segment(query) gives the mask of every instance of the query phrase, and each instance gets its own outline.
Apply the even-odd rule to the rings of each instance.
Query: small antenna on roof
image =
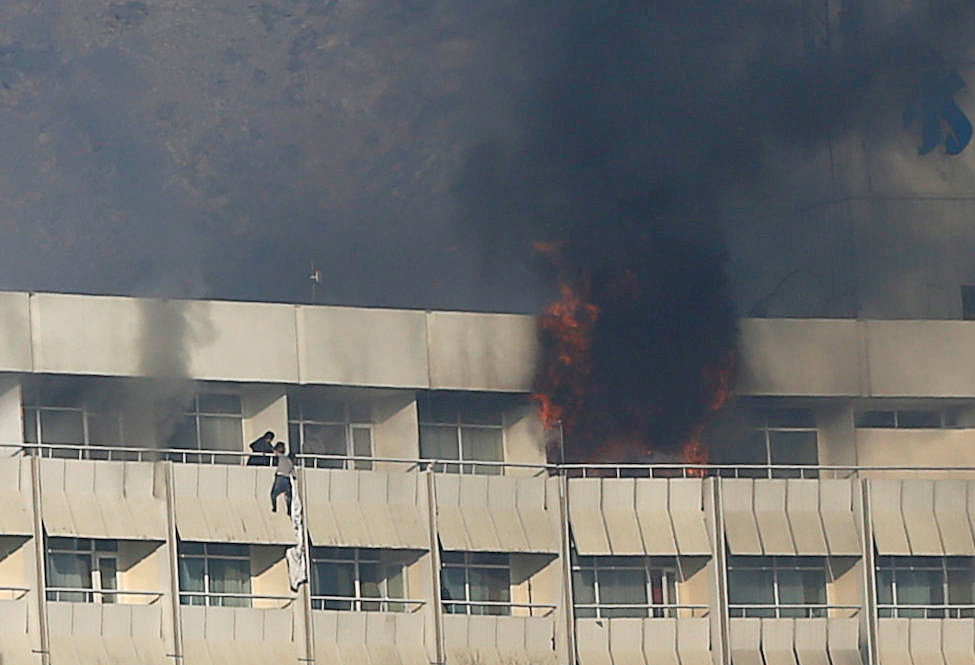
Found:
[[[320,269],[316,268],[315,263],[311,262],[311,272],[308,276],[312,283],[311,288],[312,297],[311,298],[313,304],[317,304],[317,290],[322,281],[322,273]]]

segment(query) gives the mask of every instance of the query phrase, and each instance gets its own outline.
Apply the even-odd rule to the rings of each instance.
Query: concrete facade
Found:
[[[668,465],[599,468],[547,463],[546,434],[528,398],[539,348],[531,317],[217,302],[180,303],[48,294],[0,294],[0,452],[0,661],[38,665],[109,663],[430,663],[727,664],[975,663],[975,599],[948,597],[975,572],[975,378],[966,353],[975,325],[958,321],[743,320],[740,383],[724,457],[707,470]],[[296,541],[288,518],[267,505],[273,469],[248,464],[247,442],[269,429],[294,445],[306,440],[297,469],[311,559],[355,557],[360,571],[391,565],[382,600],[357,576],[357,592],[336,599],[309,584],[290,590],[284,551]],[[887,601],[885,580],[897,566],[938,566],[956,576],[944,598]],[[65,573],[49,552],[74,546],[93,562],[88,586],[80,591],[55,580]],[[453,566],[472,590],[493,574],[499,600],[449,596],[447,570]],[[773,602],[742,596],[736,585],[759,569]],[[193,556],[210,567],[203,590],[180,588]],[[819,589],[785,581],[802,566],[822,572]],[[764,462],[732,456],[757,435],[763,436]],[[814,459],[792,460],[789,441],[812,441]],[[432,462],[429,436],[460,447]],[[644,570],[645,588],[626,588],[624,570]],[[220,577],[219,566],[241,566],[246,578]],[[819,596],[789,600],[796,587]],[[243,590],[220,591],[229,579]]]

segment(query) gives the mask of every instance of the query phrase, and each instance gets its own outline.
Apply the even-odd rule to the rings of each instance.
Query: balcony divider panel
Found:
[[[860,647],[860,625],[859,618],[827,618],[827,646],[832,665],[863,665]]]
[[[679,553],[683,555],[711,555],[711,547],[703,505],[703,480],[692,478],[687,479],[672,479],[668,481],[670,497],[669,506]]]
[[[910,619],[909,629],[910,647],[910,654],[915,664],[923,663],[923,665],[946,665],[942,651],[942,644],[943,640],[941,619]]]
[[[786,511],[797,554],[825,556],[829,553],[819,507],[819,480],[807,479],[786,479]]]
[[[437,531],[440,539],[440,543],[444,550],[453,551],[469,550],[473,549],[460,505],[460,476],[456,474],[434,474],[434,486],[436,498]]]
[[[29,458],[13,457],[0,457],[0,505],[3,509],[0,513],[0,533],[7,535],[29,536],[33,535],[32,501],[32,493],[30,467],[30,462]]]
[[[954,555],[971,556],[975,555],[975,538],[973,538],[972,527],[968,519],[967,508],[967,483],[963,480],[942,479],[934,484],[934,511],[937,525],[946,556]]]
[[[611,550],[614,555],[632,555],[643,556],[645,551],[635,508],[636,479],[604,479],[602,483],[602,494],[601,509],[606,527]]]
[[[645,550],[647,555],[675,556],[678,552],[674,529],[670,514],[669,483],[668,479],[637,479],[635,490],[635,507],[640,530]]]
[[[819,502],[829,553],[834,556],[858,556],[862,552],[857,521],[853,509],[853,481],[849,479],[819,479]]]
[[[680,665],[677,648],[677,619],[662,619],[648,618],[643,620],[643,650],[647,662],[653,665]]]
[[[579,478],[581,479],[570,479],[568,483],[568,505],[569,519],[577,553],[581,555],[612,555],[608,534],[601,509],[602,495],[602,479]]]
[[[786,511],[786,496],[787,490],[786,479],[763,479],[754,481],[754,510],[764,553],[768,555],[796,555],[796,546],[793,540],[791,527]]]
[[[488,508],[488,476],[473,474],[460,476],[460,491],[459,496],[461,513],[463,517],[472,550],[479,551],[502,551],[501,543],[495,528],[491,513]]]
[[[902,510],[910,548],[913,555],[941,556],[945,553],[935,516],[934,505],[934,481],[922,479],[906,479],[902,481]]]
[[[17,600],[0,601],[0,663],[7,665],[38,665],[41,657],[33,651],[38,647],[33,643],[36,641],[29,631],[29,606],[26,596]]]
[[[613,665],[647,665],[642,649],[643,641],[643,620],[639,618],[615,618],[606,620],[609,625],[609,642]]]
[[[613,660],[610,651],[610,641],[609,620],[589,619],[578,619],[576,623],[578,660],[580,665],[613,665]]]
[[[830,660],[827,650],[827,620],[823,618],[811,618],[796,621],[794,642],[795,650],[799,665],[830,665]]]
[[[869,479],[869,486],[871,501],[871,512],[873,527],[873,535],[878,554],[886,555],[910,555],[911,551],[901,506],[901,484],[899,480],[887,479]]]
[[[530,551],[529,539],[522,521],[519,505],[519,483],[524,480],[530,481],[534,479],[521,479],[516,476],[497,475],[488,477],[488,509],[492,518],[498,538],[505,551],[520,552]]]
[[[878,620],[878,651],[880,662],[884,665],[913,665],[910,650],[910,620],[905,618],[888,618]]]
[[[970,619],[943,619],[942,624],[942,652],[947,665],[975,665],[975,622]]]
[[[677,623],[677,644],[681,665],[712,665],[710,627],[708,619],[704,618],[678,618]]]
[[[764,552],[754,508],[754,481],[750,479],[721,479],[720,485],[726,536],[730,552],[737,555],[760,555]]]
[[[761,647],[766,665],[798,665],[795,653],[795,627],[797,620],[789,618],[762,618],[761,623]]]
[[[761,620],[757,618],[740,618],[729,621],[729,632],[731,655],[734,665],[765,665],[761,651]]]

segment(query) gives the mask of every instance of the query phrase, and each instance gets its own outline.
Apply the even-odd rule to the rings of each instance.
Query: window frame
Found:
[[[761,432],[763,436],[764,450],[764,465],[771,467],[781,464],[772,461],[772,440],[774,432],[782,432],[813,433],[815,437],[815,450],[816,462],[811,464],[803,464],[791,463],[783,466],[810,467],[795,469],[772,469],[768,472],[755,470],[746,470],[739,472],[739,476],[747,477],[751,471],[759,477],[784,478],[819,478],[818,470],[814,468],[819,464],[820,442],[817,413],[814,408],[799,406],[749,406],[747,410],[746,418],[761,413],[761,425],[756,425],[746,420],[745,427],[745,432]],[[788,426],[770,425],[770,413],[777,411],[799,410],[811,412],[814,424],[810,426]]]
[[[172,441],[176,432],[176,428],[170,433],[166,443],[167,448],[180,451],[192,451],[196,454],[182,453],[181,461],[194,461],[203,462],[206,454],[210,456],[211,463],[240,464],[246,459],[242,454],[244,450],[245,441],[244,432],[243,400],[239,390],[208,388],[198,390],[194,393],[191,405],[173,413],[176,418],[192,418],[194,423],[195,447],[185,447],[174,445]],[[240,443],[237,450],[215,448],[202,448],[202,433],[201,420],[206,418],[236,419],[239,427]],[[200,396],[231,396],[237,398],[240,408],[238,413],[206,411],[200,409]],[[175,457],[179,458],[180,453],[171,453]]]
[[[975,557],[965,556],[915,556],[881,555],[877,554],[875,560],[875,587],[877,614],[879,618],[903,617],[908,618],[975,618]],[[913,606],[909,603],[898,604],[898,594],[897,573],[899,571],[930,571],[939,573],[942,602],[928,604],[922,607]],[[963,570],[973,573],[972,591],[973,603],[965,604],[954,604],[950,602],[951,588],[951,574],[952,570]],[[881,574],[888,570],[891,575],[890,597],[891,603],[880,603],[881,583]],[[953,567],[950,563],[958,561]],[[967,566],[962,564],[967,560]]]
[[[62,554],[88,557],[90,578],[87,586],[76,587],[91,590],[85,591],[61,591],[60,589],[71,588],[47,585],[46,592],[47,601],[80,602],[112,604],[117,602],[116,594],[103,592],[120,590],[119,549],[118,539],[103,539],[51,536],[45,535],[45,565],[50,567],[52,555]],[[115,575],[112,586],[105,586],[102,574],[102,560],[114,562]],[[73,547],[59,546],[65,540],[73,540]],[[87,547],[80,547],[80,542],[87,542]],[[105,547],[99,548],[99,543],[105,544]]]
[[[507,616],[512,615],[511,596],[511,553],[489,552],[445,552],[441,551],[441,607],[444,614],[482,615]],[[489,570],[505,570],[507,583],[504,589],[508,600],[498,601],[504,604],[493,604],[495,601],[487,601],[492,604],[481,604],[485,601],[475,601],[471,599],[471,572],[476,569]],[[444,576],[448,569],[462,569],[464,573],[464,599],[444,598],[446,587]],[[503,556],[505,563],[475,562],[473,558],[484,555]],[[447,560],[462,554],[462,562]],[[530,603],[531,590],[529,585],[529,601]]]
[[[729,553],[726,564],[728,587],[728,612],[730,618],[820,618],[828,616],[829,598],[828,586],[831,578],[828,558],[817,556],[771,555],[758,556],[750,555],[733,555]],[[781,597],[783,582],[781,578],[783,572],[801,572],[804,571],[822,572],[823,576],[822,596],[824,600],[823,604],[812,604],[783,602]],[[732,573],[739,570],[744,571],[764,571],[768,574],[774,601],[767,607],[760,603],[737,603],[732,601]],[[758,565],[740,565],[741,563],[753,561]]]
[[[579,556],[573,551],[570,571],[573,576],[573,604],[577,617],[580,616],[580,606],[586,617],[599,619],[621,617],[653,618],[676,617],[678,613],[675,606],[679,604],[678,575],[677,562],[662,564],[659,557],[639,556]],[[643,575],[643,583],[647,602],[643,604],[633,604],[632,609],[624,607],[600,608],[602,603],[599,576],[600,571],[641,571]],[[575,574],[591,570],[593,578],[592,594],[594,603],[577,603]],[[654,573],[658,574],[662,599],[661,603],[654,603]],[[609,560],[632,559],[633,565],[619,565]],[[622,606],[622,603],[606,603],[610,605]]]
[[[180,605],[238,607],[253,607],[253,576],[250,546],[246,544],[232,543],[213,543],[201,541],[193,541],[185,542],[179,541],[177,548],[177,561],[190,560],[203,560],[203,589],[199,591],[183,589],[183,576],[179,573],[177,582]],[[239,596],[214,596],[210,594],[221,593],[212,590],[211,563],[218,560],[225,561],[247,561],[247,593]],[[247,548],[247,554],[210,553],[209,548],[215,546],[226,546],[229,545]],[[202,553],[186,552],[184,548],[186,544],[202,546]],[[178,572],[182,573],[182,567],[178,565]],[[197,598],[202,602],[192,602]]]
[[[60,446],[107,447],[124,445],[124,428],[122,414],[120,410],[94,408],[90,402],[82,397],[76,406],[62,406],[46,405],[43,396],[44,390],[42,386],[23,388],[24,396],[21,409],[23,421],[23,434],[25,443],[42,444],[56,448]],[[81,418],[81,440],[73,442],[45,442],[42,423],[44,413],[78,413]],[[91,419],[95,417],[110,418],[117,433],[117,443],[92,441]],[[74,458],[78,456],[71,452],[50,455],[50,456]]]
[[[404,561],[392,561],[384,557],[384,553],[395,550],[375,548],[312,546],[310,560],[313,582],[318,579],[317,565],[353,565],[353,575],[354,596],[349,596],[347,600],[326,599],[323,594],[316,593],[317,589],[312,589],[311,598],[312,609],[325,610],[375,612],[402,612],[406,610],[406,601],[408,597],[408,583],[407,566]],[[362,564],[378,566],[381,572],[379,586],[380,594],[378,598],[363,595],[363,579]],[[398,566],[402,581],[402,596],[398,598],[390,595],[388,576],[385,569]],[[323,555],[323,550],[338,550],[351,552],[352,556],[344,558]]]
[[[334,400],[324,399],[323,401],[342,405],[343,420],[320,420],[305,416],[305,404],[308,397],[299,393],[289,392],[287,396],[288,410],[289,442],[299,454],[310,454],[305,449],[305,425],[319,426],[344,427],[345,445],[345,457],[375,457],[374,422],[364,422],[358,418],[353,418],[353,409],[349,400]],[[304,461],[304,465],[319,468],[351,468],[361,470],[372,470],[373,462],[365,460],[352,461],[347,459],[313,459]],[[355,449],[355,431],[367,431],[369,442],[368,455],[357,455]],[[296,440],[294,435],[296,431],[298,435]],[[296,412],[297,418],[293,417]]]
[[[465,421],[462,399],[471,397],[463,394],[446,398],[457,400],[451,407],[452,417],[450,421],[433,419],[420,412],[418,415],[420,458],[429,461],[433,459],[423,455],[423,428],[434,428],[453,431],[459,457],[449,460],[436,460],[442,462],[457,462],[442,464],[442,467],[434,470],[450,473],[493,475],[503,475],[505,471],[506,432],[503,407],[499,407],[499,416],[500,424],[489,424]],[[500,433],[500,459],[496,460],[475,459],[466,454],[463,429],[476,429]],[[444,396],[420,396],[417,400],[426,399],[444,399]]]

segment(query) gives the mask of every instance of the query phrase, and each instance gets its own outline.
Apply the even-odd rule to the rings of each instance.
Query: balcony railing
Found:
[[[311,600],[311,609],[322,610],[409,613],[416,612],[427,602],[422,599],[409,599],[386,597],[358,597],[327,595],[312,595]]]
[[[879,618],[975,618],[975,604],[949,604],[935,605],[913,604],[878,604],[877,609]]]
[[[158,601],[164,594],[158,591],[94,589],[79,587],[75,588],[69,587],[47,587],[46,592],[47,601],[62,602],[105,603],[136,604],[152,604]],[[134,602],[127,597],[130,597],[140,602]]]
[[[512,470],[521,472],[532,471],[536,476],[561,475],[571,478],[693,478],[716,477],[720,478],[781,479],[851,478],[863,475],[876,476],[891,474],[896,476],[932,474],[975,478],[975,466],[912,466],[898,465],[878,466],[722,464],[692,464],[672,463],[650,464],[537,464],[516,462],[298,454],[296,458],[298,466],[343,469],[385,469],[416,472],[425,470],[466,474],[483,474],[500,475]],[[243,451],[210,450],[124,446],[100,446],[77,444],[19,444],[0,444],[0,456],[34,456],[73,459],[151,462],[161,460],[169,460],[181,463],[247,465],[269,466],[274,463],[273,455]]]
[[[179,591],[180,603],[184,605],[239,607],[254,607],[254,601],[268,601],[274,603],[278,609],[289,608],[298,596],[290,595],[280,595],[210,592],[183,591]]]
[[[526,603],[499,601],[442,600],[443,611],[448,614],[493,615],[510,616],[512,609],[527,609],[529,616],[549,616],[554,613],[557,605],[542,603]]]
[[[704,604],[646,604],[624,603],[616,604],[604,603],[596,604],[575,604],[576,618],[666,618],[689,617],[706,617],[709,613],[709,606]]]
[[[833,618],[857,616],[861,609],[860,605],[819,604],[729,604],[729,616],[733,618],[821,618],[828,617]]]

